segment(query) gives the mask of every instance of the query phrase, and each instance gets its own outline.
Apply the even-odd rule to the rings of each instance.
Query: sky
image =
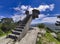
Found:
[[[50,22],[55,22],[57,20],[56,16],[59,15],[60,15],[60,5],[59,7],[60,3],[60,0],[0,0],[0,19],[7,17],[12,18],[13,18],[14,21],[16,21],[20,20],[20,16],[22,16],[24,19],[25,14],[24,16],[25,10],[29,10],[31,14],[31,10],[36,9],[38,9],[40,11],[39,18],[37,18],[31,22],[33,23],[37,23],[48,22],[52,23]]]

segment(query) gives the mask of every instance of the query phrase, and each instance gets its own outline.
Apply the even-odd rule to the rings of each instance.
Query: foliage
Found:
[[[13,28],[14,30],[14,26],[15,27],[12,19],[10,18],[4,18],[1,20],[2,24],[1,28],[3,32],[7,33],[11,31]]]
[[[39,38],[39,42],[38,40],[36,44],[43,44],[41,42],[41,38]]]
[[[40,28],[44,28],[46,26],[42,23],[40,24],[38,24],[39,29]]]
[[[51,42],[55,42],[56,44],[60,44],[60,42],[51,35],[50,33],[46,32],[45,37]]]
[[[60,42],[60,33],[57,34],[57,38]]]
[[[3,36],[4,34],[4,33],[0,28],[0,36]]]
[[[49,29],[50,28],[43,28],[47,30],[45,35],[38,39],[40,40],[36,42],[38,43],[36,44],[43,44],[43,43],[46,44],[50,44],[51,43],[52,44],[53,41],[55,44],[60,44],[60,41],[59,41],[50,34],[51,33]],[[60,34],[58,34],[59,36],[60,39]],[[45,42],[46,43],[44,43],[44,42]]]

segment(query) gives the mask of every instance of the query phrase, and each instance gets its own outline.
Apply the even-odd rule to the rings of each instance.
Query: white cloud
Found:
[[[14,21],[15,22],[19,22],[17,21],[22,20],[27,16],[25,15],[16,15],[12,16],[12,17]]]
[[[52,4],[49,6],[51,11],[54,9],[54,4]]]
[[[27,9],[31,10],[36,9],[40,11],[46,11],[46,9],[49,9],[51,12],[54,8],[54,4],[49,4],[51,5],[39,5],[39,7],[36,7],[33,8],[31,7]]]
[[[0,19],[5,18],[4,16],[0,16]]]
[[[51,12],[54,8],[54,4],[49,4],[51,5],[41,5],[38,7],[34,7],[34,8],[30,6],[26,5],[28,6],[23,5],[13,8],[15,10],[20,12],[17,13],[21,12],[23,15],[25,12],[25,10],[29,10],[29,13],[32,14],[32,10],[35,9],[39,10],[40,11],[46,11],[46,9],[49,9]],[[16,15],[15,15],[11,17],[15,20],[13,21],[18,21],[19,20],[21,15],[17,15],[15,12]],[[41,19],[47,16],[43,14],[42,14],[40,15],[39,16],[40,20]],[[48,13],[48,15],[49,15],[49,14]]]
[[[43,22],[55,23],[57,21],[57,17],[45,17],[47,18],[43,18],[42,21]]]
[[[17,7],[12,9],[16,10],[14,11],[20,11],[20,7]]]
[[[0,16],[0,22],[2,18],[6,18],[4,16]]]
[[[49,4],[51,5],[41,5],[37,8],[35,8],[41,11],[46,11],[46,9],[49,9],[51,12],[54,8],[54,4]]]
[[[46,11],[44,10],[49,9],[49,5],[40,5],[37,9],[41,11]]]
[[[39,17],[39,19],[46,17],[48,15],[40,14]]]
[[[22,10],[24,14],[25,9],[26,10],[29,10],[31,12],[29,13],[33,13],[31,11],[34,9],[36,9],[40,11],[46,11],[46,9],[49,9],[51,12],[54,8],[54,4],[49,4],[51,5],[39,5],[39,7],[34,7],[34,8],[30,6],[26,5],[28,6],[23,5],[22,4],[20,8],[20,6],[13,8],[13,9],[17,11],[21,11]]]
[[[56,23],[57,19],[58,21],[57,17],[44,17],[42,20],[38,19],[37,20],[33,20],[31,24],[43,23],[46,23],[44,22],[49,23]]]
[[[60,14],[55,14],[55,16],[59,16]]]
[[[45,15],[43,14],[39,14],[37,19],[36,17],[35,20],[42,19],[48,16],[49,16],[49,14]]]
[[[26,10],[28,7],[29,6],[22,5],[21,8],[22,10]]]

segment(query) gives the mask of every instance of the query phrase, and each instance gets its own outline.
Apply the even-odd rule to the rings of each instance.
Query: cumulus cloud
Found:
[[[44,22],[49,23],[56,23],[57,19],[58,21],[57,17],[46,17],[41,20],[37,19],[38,20],[33,20],[31,24],[43,23],[46,23]]]
[[[26,6],[22,5],[21,8],[23,10],[25,10],[29,7],[27,6]]]
[[[35,20],[39,20],[45,18],[49,16],[49,14],[45,15],[46,14],[39,14],[37,19],[36,17]]]
[[[41,11],[46,11],[44,10],[49,9],[49,5],[40,5],[37,9]]]
[[[57,21],[57,17],[47,17],[43,19],[42,18],[42,22],[46,22],[55,23]]]
[[[49,9],[51,12],[54,8],[54,4],[46,5],[48,4],[44,5],[40,5],[37,7],[33,7],[26,5],[28,6],[23,5],[13,8],[15,10],[20,12],[17,13],[21,12],[23,15],[27,9],[31,15],[32,14],[32,10],[35,9],[39,10],[40,11],[46,11],[46,9]],[[17,14],[13,16],[14,22],[15,20],[18,21],[16,20],[21,18],[19,16],[21,15],[17,15]],[[46,17],[46,15],[42,14],[43,15],[39,15],[39,17],[40,19]]]
[[[0,19],[5,18],[4,16],[0,16]]]
[[[59,16],[60,14],[55,14],[55,16]]]
[[[26,11],[24,10],[29,10],[30,11],[34,9],[38,9],[40,11],[46,11],[46,9],[49,9],[51,12],[54,8],[54,4],[49,4],[51,5],[40,5],[37,7],[33,7],[26,5],[28,6],[22,5],[20,6],[22,7],[19,6],[12,9],[19,11],[17,10],[21,11],[20,10]]]
[[[12,17],[14,21],[15,22],[19,22],[17,21],[22,20],[27,16],[25,15],[16,15],[12,16]]]
[[[2,18],[6,18],[4,16],[0,16],[0,22]]]
[[[39,19],[42,18],[46,17],[48,15],[40,14],[39,17]]]
[[[54,4],[52,4],[49,6],[51,11],[54,9]]]
[[[54,8],[54,4],[49,4],[51,5],[41,5],[38,7],[33,9],[37,9],[41,11],[46,11],[46,9],[49,9],[51,12]]]
[[[16,10],[14,11],[20,11],[20,7],[17,7],[12,9]]]

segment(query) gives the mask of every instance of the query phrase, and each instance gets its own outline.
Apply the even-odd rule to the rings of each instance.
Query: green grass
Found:
[[[46,40],[46,43],[48,40],[48,44],[50,42],[55,42],[56,44],[60,44],[60,42],[56,39],[49,33],[45,33],[47,34],[45,36],[40,38],[38,42],[37,40],[37,44],[42,44],[42,42]],[[44,40],[41,39],[45,38],[44,39]]]
[[[5,36],[6,36],[12,32],[10,31],[6,33],[4,33],[0,28],[0,37]]]
[[[60,44],[60,42],[56,39],[49,33],[46,33],[45,37],[51,42],[55,42],[56,44]]]
[[[55,44],[60,44],[60,41],[59,41],[50,34],[51,32],[48,30],[45,35],[40,38],[39,39],[41,40],[37,41],[37,44],[42,44],[44,40],[45,42],[46,40],[46,44],[53,42],[57,43]]]
[[[41,44],[41,39],[42,38],[39,38],[39,42],[38,40],[36,44]]]
[[[0,28],[0,37],[4,36],[5,34]]]
[[[1,28],[2,24],[0,22],[0,37],[5,36],[6,36],[11,33],[11,30],[14,30],[12,29],[9,31],[5,33],[3,32]]]

